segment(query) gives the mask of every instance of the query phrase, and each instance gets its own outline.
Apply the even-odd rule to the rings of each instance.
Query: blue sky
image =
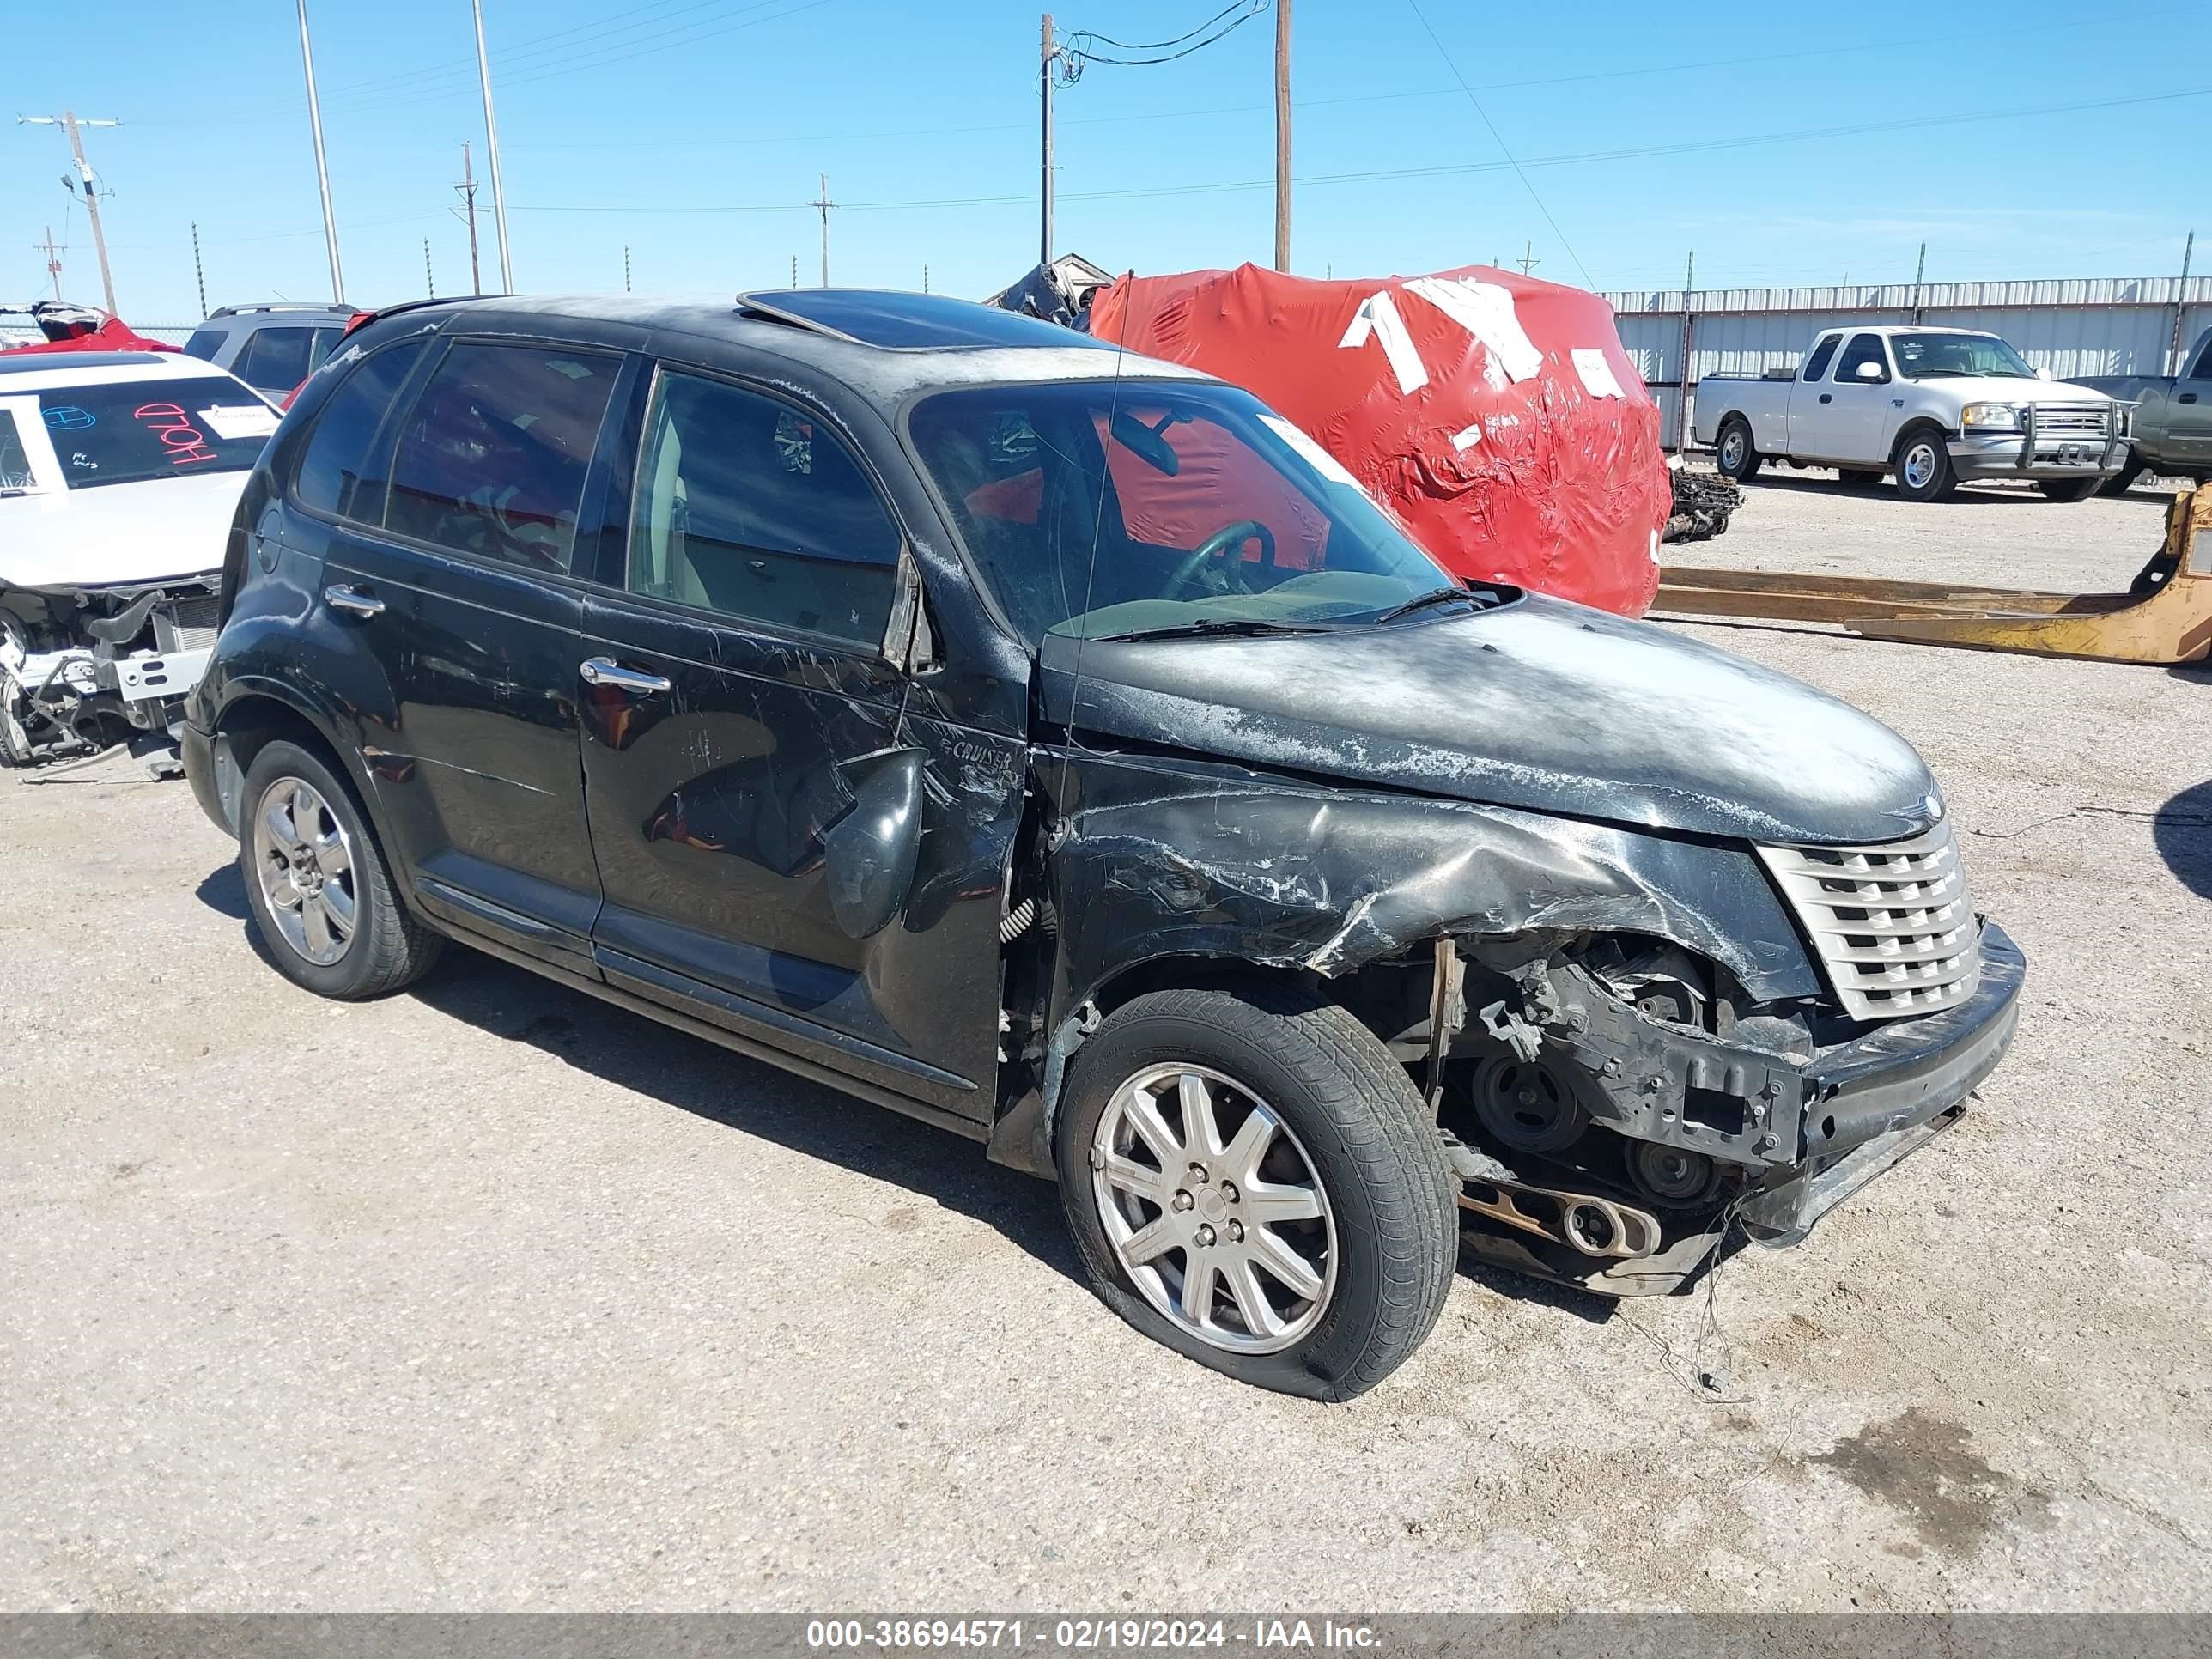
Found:
[[[1738,3],[1480,7],[1457,0],[1296,0],[1294,269],[1310,275],[1408,273],[1534,252],[1538,276],[1607,288],[1676,286],[1692,248],[1699,287],[1908,280],[1923,238],[1931,279],[2172,273],[2191,226],[2212,235],[2212,7],[2142,0],[1820,9]],[[708,299],[817,275],[817,174],[830,178],[833,279],[980,295],[1022,273],[1036,252],[1037,9],[994,0],[485,0],[518,288],[529,292],[619,290],[627,245],[637,290]],[[0,70],[0,112],[122,117],[87,140],[112,198],[105,204],[121,313],[144,325],[197,318],[189,225],[199,224],[210,304],[329,294],[293,6],[261,0],[187,9],[145,0],[76,0],[65,28],[14,29]],[[1200,53],[1159,68],[1092,67],[1060,97],[1060,244],[1116,270],[1178,270],[1271,256],[1273,18],[1261,16]],[[483,140],[467,0],[310,0],[327,145],[350,300],[372,304],[422,296],[426,237],[441,294],[467,289],[466,234],[448,210],[465,139]],[[68,153],[58,131],[0,125],[0,300],[45,293],[43,228],[69,240],[65,291],[99,301],[88,228],[58,182]],[[1060,28],[1155,40],[1200,23],[1222,0],[1058,0]],[[497,276],[489,214],[481,220],[486,286]]]

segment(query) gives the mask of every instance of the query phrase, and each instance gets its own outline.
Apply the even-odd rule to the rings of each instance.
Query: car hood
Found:
[[[224,561],[227,537],[251,469],[236,469],[204,475],[188,475],[52,493],[0,498],[0,586],[30,588],[71,588],[137,584],[217,570]]]
[[[1959,397],[1962,402],[1995,401],[2016,404],[2084,404],[2112,401],[2107,393],[2095,387],[2067,381],[2028,380],[2010,377],[1937,377],[1917,382],[1922,388],[1934,388]]]
[[[1801,683],[1652,625],[1535,595],[1475,615],[1284,635],[1081,643],[1070,639],[1047,636],[1041,688],[1047,719],[1084,733],[1206,754],[1248,764],[1635,826],[1774,842],[1868,844],[1922,834],[1942,816],[1936,785],[1917,751],[1881,722]]]

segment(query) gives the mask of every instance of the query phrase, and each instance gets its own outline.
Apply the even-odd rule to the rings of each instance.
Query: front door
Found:
[[[2185,465],[2195,469],[2212,466],[2212,338],[2209,340],[2173,386],[2169,408],[2169,424],[2175,457]]]
[[[570,969],[591,973],[588,936],[599,896],[584,809],[574,676],[581,653],[582,584],[568,574],[592,456],[623,360],[561,345],[458,341],[448,346],[398,345],[366,361],[326,402],[304,452],[294,495],[326,538],[317,603],[334,629],[350,630],[381,670],[377,694],[356,696],[355,733],[402,866],[413,872],[420,902],[440,916]],[[404,381],[406,410],[376,445],[391,463],[362,462],[382,409]],[[438,352],[426,374],[402,354]]]
[[[744,385],[663,367],[646,410],[623,570],[590,601],[579,672],[587,805],[604,900],[592,937],[609,981],[967,1118],[988,1118],[996,1055],[999,895],[1020,779],[1018,746],[905,715],[910,689],[898,624],[903,535],[863,461],[807,409]],[[921,854],[896,915],[859,937],[835,904],[833,836],[877,773],[904,763],[917,775]]]
[[[1838,356],[1831,384],[1818,389],[1831,400],[1823,405],[1817,403],[1815,446],[1808,453],[1819,459],[1860,467],[1886,463],[1893,377],[1882,337],[1870,331],[1856,334]]]

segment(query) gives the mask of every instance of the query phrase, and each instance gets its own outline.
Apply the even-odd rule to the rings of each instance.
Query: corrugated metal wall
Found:
[[[2179,278],[2166,277],[1938,283],[1859,287],[1628,292],[1605,295],[1616,311],[1623,345],[1662,407],[1665,443],[1674,445],[1681,394],[1685,300],[1691,319],[1690,388],[1706,375],[1794,369],[1806,344],[1822,329],[1856,323],[1908,324],[1917,319],[1927,325],[1979,329],[2002,334],[2033,365],[2059,377],[2177,372],[2169,350],[2177,301],[2181,303],[2183,349],[2212,323],[2212,277],[2191,278],[2185,295]]]

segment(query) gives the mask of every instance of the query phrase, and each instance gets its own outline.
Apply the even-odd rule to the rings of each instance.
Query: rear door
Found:
[[[382,820],[427,909],[564,967],[590,973],[588,935],[599,896],[584,811],[574,684],[581,649],[582,582],[570,574],[581,517],[595,508],[593,459],[602,425],[626,368],[622,356],[562,343],[465,338],[426,345],[406,342],[368,359],[325,404],[295,478],[295,499],[328,526],[317,605],[328,628],[350,631],[378,666],[376,703],[356,709],[356,738],[382,806]],[[403,375],[394,416],[358,463],[346,420],[374,421],[370,370],[400,352],[424,359],[392,364],[383,379]],[[349,410],[345,397],[360,382],[365,393]]]
[[[1787,388],[1787,428],[1785,454],[1802,456],[1822,453],[1818,444],[1823,441],[1826,417],[1835,404],[1832,387],[1824,382],[1844,337],[1839,331],[1820,336],[1802,365],[1796,380]]]
[[[580,665],[586,803],[604,898],[592,938],[609,982],[966,1118],[988,1118],[996,1054],[999,887],[1022,774],[1018,744],[907,716],[912,577],[901,525],[868,465],[815,410],[764,387],[663,364],[646,400],[623,556],[589,609]],[[879,770],[907,763],[920,771],[921,858],[904,902],[888,924],[856,938],[837,917],[829,838]]]

